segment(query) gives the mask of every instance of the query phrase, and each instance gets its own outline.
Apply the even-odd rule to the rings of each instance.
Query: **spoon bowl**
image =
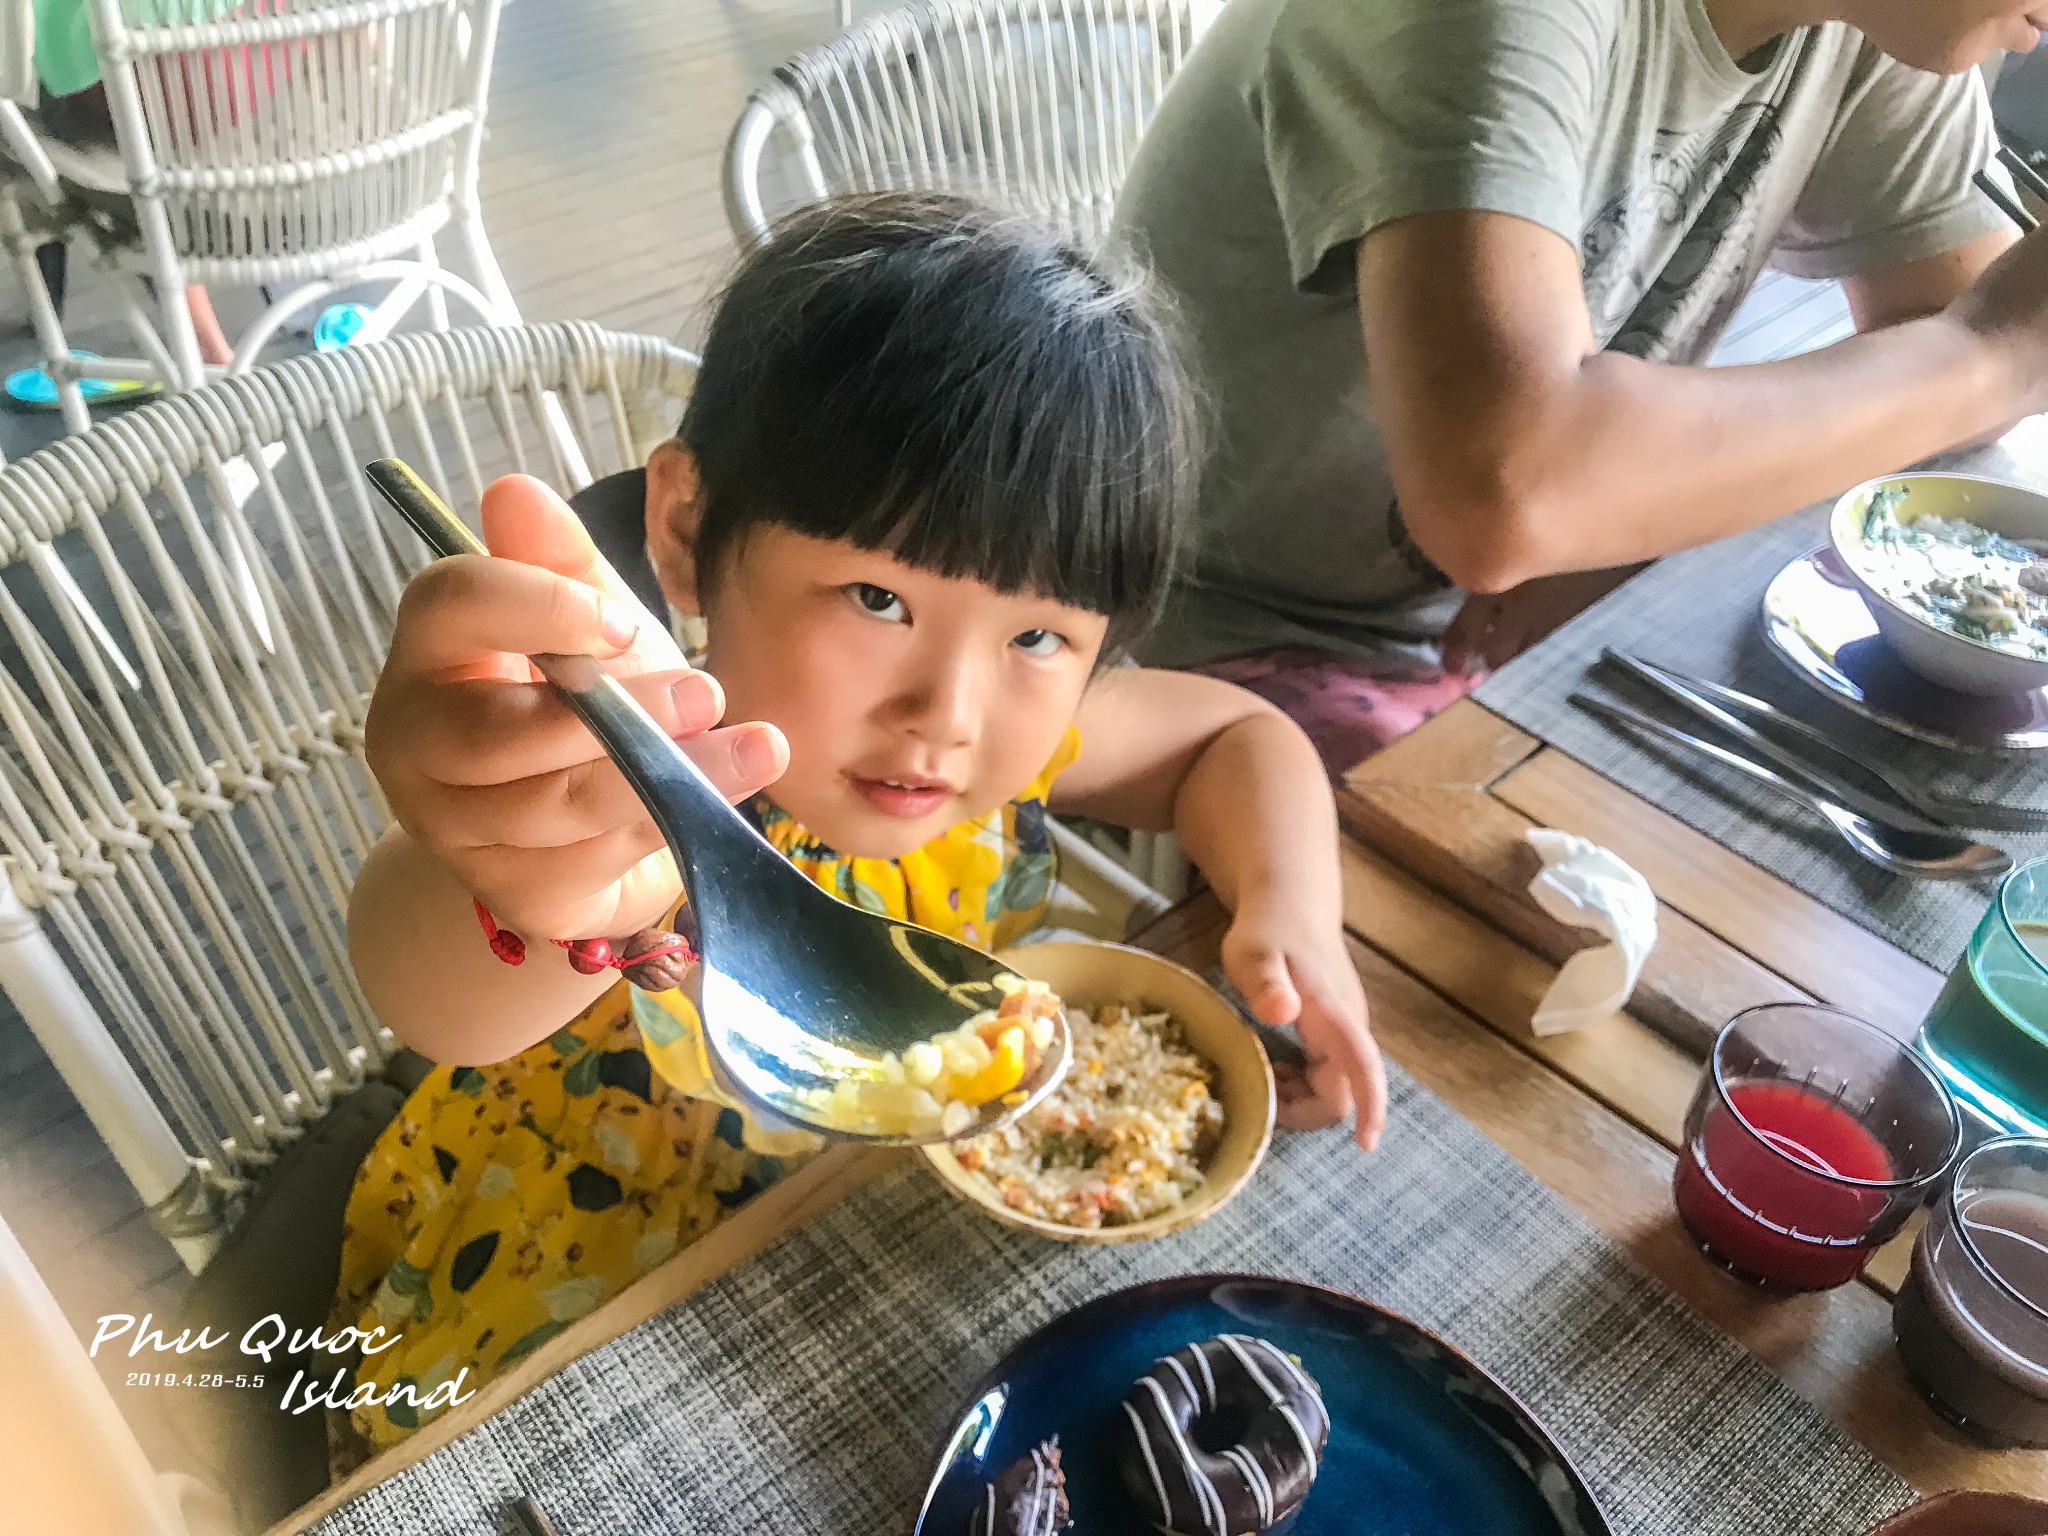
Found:
[[[1875,821],[1816,797],[1810,802],[1811,808],[1829,822],[1852,848],[1870,861],[1895,872],[1928,879],[1976,879],[2002,874],[2012,868],[2012,859],[2000,849],[1957,834],[1932,833]]]
[[[621,684],[590,656],[534,655],[534,666],[603,746],[646,807],[673,854],[695,922],[699,961],[685,990],[697,1010],[715,1082],[771,1128],[796,1127],[839,1139],[896,1145],[922,1145],[971,1137],[1006,1125],[1052,1092],[1070,1065],[1070,1039],[1062,1016],[1033,1071],[1011,1091],[973,1109],[970,1122],[954,1133],[878,1135],[838,1124],[821,1105],[839,1081],[883,1078],[885,1057],[955,1028],[1002,1001],[1005,979],[1022,982],[1012,969],[977,949],[915,924],[841,902],[801,874],[737,811]],[[490,553],[406,464],[388,457],[365,466],[369,481],[439,556]]]

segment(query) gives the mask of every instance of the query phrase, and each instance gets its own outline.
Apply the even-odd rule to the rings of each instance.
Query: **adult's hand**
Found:
[[[2013,420],[2048,409],[2048,229],[2011,244],[1946,310],[1947,315],[1987,341],[2005,362],[2013,378],[2014,406],[2008,417]]]
[[[539,652],[596,654],[729,798],[739,799],[774,782],[787,763],[782,733],[765,723],[714,729],[725,704],[715,679],[688,667],[679,648],[600,556],[574,513],[545,484],[511,475],[488,488],[480,510],[490,555],[442,559],[416,575],[402,598],[391,650],[372,701],[367,728],[367,757],[400,825],[509,926],[531,937],[569,938],[630,933],[660,920],[676,900],[680,880],[660,833],[617,768],[526,658]]]

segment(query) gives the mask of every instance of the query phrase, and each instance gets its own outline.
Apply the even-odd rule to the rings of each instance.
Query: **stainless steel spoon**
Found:
[[[997,978],[1015,974],[983,952],[912,923],[859,909],[826,893],[791,866],[721,794],[617,680],[590,656],[535,655],[532,663],[611,756],[646,807],[674,855],[697,924],[700,959],[689,989],[702,1017],[705,1042],[721,1085],[770,1118],[843,1139],[905,1145],[976,1135],[1008,1123],[1054,1090],[1070,1064],[1071,1041],[1062,1018],[1034,1073],[1013,1092],[977,1108],[972,1123],[954,1136],[876,1136],[848,1130],[823,1115],[809,1096],[842,1080],[881,1077],[883,1056],[956,1027],[1001,999]],[[489,553],[483,544],[404,462],[388,457],[365,466],[367,478],[439,556]]]
[[[1760,782],[1822,817],[1858,855],[1895,874],[1930,880],[1969,880],[2002,874],[2014,866],[2006,852],[1958,834],[1922,831],[1896,826],[1851,811],[1732,751],[1693,736],[1654,717],[1575,693],[1570,700],[1587,712],[1685,748]]]
[[[2048,831],[2048,810],[1968,799],[1920,788],[1898,771],[1876,760],[1853,756],[1821,731],[1776,705],[1717,683],[1648,662],[1609,647],[1603,656],[1685,706],[1697,711],[1801,777],[1811,780],[1814,787],[1848,807],[1909,826],[1932,820],[1938,828],[1963,827],[2014,832]],[[1879,781],[1917,815],[1878,803],[1868,807],[1857,806],[1848,786],[1817,764],[1806,763],[1767,736],[1729,718],[1727,710],[1743,714],[1796,736],[1830,761],[1851,766]]]

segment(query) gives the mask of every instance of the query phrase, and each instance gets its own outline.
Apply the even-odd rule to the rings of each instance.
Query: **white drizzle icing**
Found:
[[[1286,1420],[1300,1444],[1307,1459],[1309,1473],[1312,1479],[1318,1470],[1318,1458],[1314,1444],[1291,1406],[1286,1403],[1279,1389],[1256,1364],[1244,1347],[1245,1343],[1262,1344],[1266,1341],[1225,1333],[1219,1336],[1220,1341],[1230,1350],[1265,1393],[1269,1402]]]
[[[1184,1437],[1163,1385],[1148,1373],[1140,1379],[1140,1384],[1150,1391],[1158,1408],[1164,1429],[1173,1447],[1181,1469],[1197,1499],[1205,1532],[1213,1529],[1215,1536],[1229,1536],[1227,1514],[1220,1494],[1197,1462],[1193,1446]],[[1165,1509],[1171,1515],[1170,1505]]]
[[[1170,1526],[1172,1507],[1167,1495],[1162,1476],[1141,1416],[1136,1408],[1127,1400],[1121,1405],[1130,1419],[1136,1439],[1152,1481],[1162,1518],[1156,1527],[1167,1536],[1174,1536]]]
[[[1220,1454],[1238,1468],[1258,1507],[1258,1516],[1261,1529],[1274,1523],[1276,1517],[1273,1491],[1261,1468],[1244,1448],[1232,1446],[1226,1449]]]
[[[1207,1406],[1210,1411],[1214,1411],[1219,1405],[1219,1401],[1216,1383],[1207,1356],[1206,1350],[1197,1345],[1192,1349],[1195,1359],[1203,1377],[1207,1391]]]
[[[1034,1472],[1039,1474],[1034,1480],[1031,1502],[1024,1512],[1027,1518],[1024,1528],[1027,1532],[1050,1531],[1052,1512],[1058,1494],[1048,1470],[1048,1459],[1043,1447],[1034,1447],[1032,1454]]]
[[[1306,1391],[1316,1395],[1315,1385],[1295,1359],[1285,1351],[1280,1349],[1267,1340],[1245,1335],[1249,1342],[1261,1345]]]
[[[1321,1408],[1321,1394],[1313,1381],[1293,1357],[1267,1340],[1247,1336],[1247,1342],[1261,1346],[1296,1380],[1308,1397]],[[1310,1453],[1310,1471],[1313,1478],[1317,1463],[1315,1453]],[[1295,1419],[1292,1408],[1286,1410],[1291,1422],[1296,1422],[1298,1432],[1305,1430]],[[1327,1430],[1328,1419],[1327,1410],[1322,1410],[1322,1416]]]
[[[1052,1450],[1057,1448],[1058,1440],[1056,1436],[1046,1444],[1032,1447],[1030,1458],[1035,1476],[1027,1485],[1016,1510],[1024,1536],[1053,1531],[1052,1520],[1057,1510],[1061,1489],[1052,1471]],[[982,1531],[987,1536],[998,1536],[999,1503],[996,1480],[985,1485],[981,1525],[970,1524],[970,1536]]]

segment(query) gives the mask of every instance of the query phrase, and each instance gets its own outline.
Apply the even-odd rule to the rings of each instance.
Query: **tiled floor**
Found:
[[[718,190],[723,140],[750,87],[783,57],[827,35],[833,18],[829,0],[512,0],[504,14],[483,183],[487,220],[507,276],[529,319],[578,316],[685,340],[700,332],[705,301],[732,255]],[[169,1312],[180,1294],[183,1271],[22,1022],[0,1006],[0,1207],[82,1331],[102,1312]],[[1762,284],[1728,336],[1724,358],[1746,362],[1820,345],[1847,332],[1847,316],[1838,289],[1773,276]],[[69,312],[77,344],[125,351],[87,272],[74,275]],[[0,450],[13,459],[55,436],[54,418],[0,413]],[[134,1393],[116,1393],[159,1462],[177,1455],[164,1427]],[[25,326],[0,319],[0,368],[34,361]],[[215,295],[230,332],[255,309],[252,295]],[[10,275],[0,270],[0,317],[25,313]]]

